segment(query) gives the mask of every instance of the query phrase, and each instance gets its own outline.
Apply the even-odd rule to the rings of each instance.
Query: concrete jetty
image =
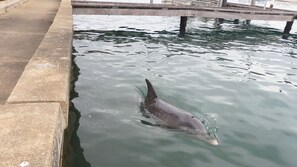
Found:
[[[0,135],[0,166],[6,167],[27,166],[40,166],[44,167],[53,166],[60,166],[64,135],[64,130],[67,126],[68,122],[68,115],[69,93],[71,65],[72,43],[72,13],[71,0],[6,0],[0,2],[0,27],[1,31],[0,46],[1,50],[0,57]]]

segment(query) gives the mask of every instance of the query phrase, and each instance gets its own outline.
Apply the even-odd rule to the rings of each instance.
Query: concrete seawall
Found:
[[[20,103],[31,103],[54,102],[60,103],[64,115],[64,119],[67,126],[68,118],[69,94],[71,63],[73,30],[72,27],[72,13],[71,0],[62,0],[57,14],[53,22],[37,50],[29,62],[8,99],[7,103],[11,104]]]
[[[15,166],[25,166],[56,167],[60,166],[62,153],[64,135],[64,131],[68,124],[69,93],[71,69],[72,42],[73,30],[71,0],[61,0],[60,6],[53,22],[41,43],[27,65],[5,104],[0,106],[0,122],[1,126],[0,133],[0,166],[6,167]]]

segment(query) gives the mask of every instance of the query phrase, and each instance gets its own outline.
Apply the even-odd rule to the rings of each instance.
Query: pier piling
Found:
[[[195,17],[218,18],[236,19],[247,20],[245,24],[249,24],[251,19],[252,20],[283,21],[288,21],[287,25],[285,29],[285,33],[289,32],[291,28],[290,21],[296,19],[297,14],[293,11],[277,9],[272,8],[268,10],[263,10],[263,8],[255,5],[256,0],[251,0],[251,4],[249,5],[231,3],[227,3],[227,0],[219,0],[216,7],[202,6],[198,7],[194,6],[179,5],[175,3],[174,4],[175,0],[171,0],[174,5],[162,4],[153,4],[153,0],[148,1],[151,3],[144,3],[112,2],[102,2],[98,3],[91,1],[71,0],[74,15],[126,15],[149,16],[176,16],[180,17],[180,35],[183,36],[186,31],[187,17]],[[218,23],[217,26],[220,27],[220,21],[215,22]],[[235,24],[239,21],[235,20]]]
[[[289,34],[290,31],[294,22],[295,21],[287,21],[284,31],[285,34]]]
[[[220,28],[222,23],[224,22],[224,19],[222,18],[216,18],[214,22],[215,29],[216,28]]]
[[[294,22],[295,21],[287,21],[286,25],[284,29],[283,36],[284,39],[287,39],[292,28],[292,26]]]
[[[179,33],[180,31],[180,36],[184,36],[186,30],[187,18],[186,16],[181,16],[180,19],[180,28]]]

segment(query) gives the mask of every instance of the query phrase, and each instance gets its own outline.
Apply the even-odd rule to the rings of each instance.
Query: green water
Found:
[[[74,132],[69,143],[72,147],[70,155],[67,160],[68,166],[121,167],[149,167],[153,166],[162,167],[262,167],[295,167],[297,163],[296,155],[297,149],[297,106],[296,102],[297,92],[297,48],[295,31],[287,40],[281,39],[283,22],[257,22],[247,25],[243,23],[235,24],[229,21],[225,22],[220,26],[214,26],[214,20],[193,18],[189,20],[186,37],[178,37],[178,17],[162,17],[76,16],[73,46],[75,85],[72,95],[72,101],[73,105],[70,110]],[[220,146],[212,146],[192,138],[182,133],[143,124],[139,121],[145,119],[139,112],[139,103],[142,97],[138,89],[146,91],[145,78],[150,79],[154,86],[158,95],[164,100],[188,111],[201,118],[214,117],[218,130],[217,135],[220,141]]]

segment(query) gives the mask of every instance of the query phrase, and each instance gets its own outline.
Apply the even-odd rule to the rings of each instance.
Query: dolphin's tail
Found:
[[[149,102],[157,98],[157,96],[154,89],[152,85],[148,79],[145,79],[147,86],[147,95],[145,99],[147,103],[148,102]]]

